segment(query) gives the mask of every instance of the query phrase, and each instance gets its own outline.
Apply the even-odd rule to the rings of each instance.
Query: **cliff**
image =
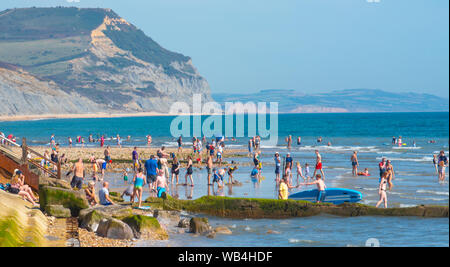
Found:
[[[193,66],[190,58],[163,48],[137,28],[109,9],[86,9],[62,8],[31,8],[6,10],[0,13],[0,115],[65,114],[106,113],[167,112],[173,102],[190,97],[194,94],[201,94],[207,100],[211,100],[209,84]]]

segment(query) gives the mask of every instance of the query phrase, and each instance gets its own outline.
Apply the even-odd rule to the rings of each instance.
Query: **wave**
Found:
[[[287,242],[292,243],[318,243],[318,241],[308,240],[297,239],[291,238],[287,240],[289,241]]]
[[[388,157],[389,160],[394,161],[403,161],[420,162],[432,162],[433,158],[434,157],[430,157],[424,156],[426,157],[418,158],[390,158]],[[380,160],[384,157],[378,157],[375,159]]]
[[[439,195],[444,195],[449,196],[449,192],[438,191],[424,190],[417,190],[416,193],[430,194]]]

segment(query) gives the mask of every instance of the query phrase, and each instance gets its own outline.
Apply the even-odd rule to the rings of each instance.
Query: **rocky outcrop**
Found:
[[[207,218],[193,217],[195,218],[191,218],[190,223],[189,229],[191,233],[198,234],[206,234],[212,231],[212,230],[211,226],[210,226]]]
[[[189,57],[164,49],[140,30],[109,9],[42,8],[16,9],[3,12],[0,18],[0,100],[0,115],[71,114],[157,112],[167,113],[172,103],[190,98],[193,94],[200,94],[206,102],[211,100],[209,83],[199,74]],[[45,19],[45,23],[38,22]]]
[[[51,216],[58,218],[67,218],[71,217],[71,210],[67,208],[65,208],[61,205],[48,205],[45,209],[46,213]]]
[[[86,198],[84,191],[78,191],[74,190],[48,186],[44,185],[40,185],[39,190],[39,197],[41,210],[47,212],[49,211],[45,210],[53,205],[60,205],[65,208],[70,209],[72,216],[78,216],[81,210],[88,208],[89,204]]]
[[[133,232],[131,228],[127,224],[120,220],[112,218],[106,218],[101,220],[96,231],[96,234],[102,237],[104,237],[114,239],[125,239],[129,240],[134,238]]]
[[[152,217],[141,215],[133,215],[123,219],[122,221],[129,225],[133,231],[135,238],[148,239],[152,239],[163,240],[168,239],[168,235],[166,231],[162,228],[157,219]]]
[[[449,206],[441,206],[421,205],[413,207],[401,208],[378,208],[356,203],[345,203],[340,205],[336,205],[325,203],[313,203],[305,201],[266,199],[234,198],[226,197],[205,196],[195,200],[182,200],[170,198],[165,201],[151,197],[146,199],[146,202],[151,204],[154,208],[161,207],[170,207],[171,210],[177,209],[186,211],[203,213],[216,216],[234,218],[252,218],[256,219],[263,218],[271,218],[275,219],[280,218],[305,217],[318,215],[323,213],[341,216],[400,216],[435,217],[448,218],[449,214]]]
[[[160,219],[164,219],[174,221],[179,221],[180,219],[180,212],[178,211],[171,211],[156,209],[155,211],[154,209],[153,216],[156,218]]]

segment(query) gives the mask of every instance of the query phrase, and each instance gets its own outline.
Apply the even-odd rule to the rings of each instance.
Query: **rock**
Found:
[[[113,239],[126,239],[128,240],[133,239],[134,235],[132,229],[125,223],[124,222],[117,219],[111,218],[105,218],[100,221],[100,222],[96,231],[97,235],[108,238]]]
[[[61,179],[57,179],[43,176],[40,176],[39,183],[40,186],[45,186],[43,185],[54,187],[66,189],[72,189],[69,182],[65,180]]]
[[[214,232],[218,234],[231,235],[232,233],[232,231],[227,227],[223,226],[219,226],[214,229]]]
[[[40,204],[41,210],[46,211],[45,208],[51,205],[61,205],[65,208],[70,209],[72,216],[77,217],[80,211],[89,207],[89,204],[83,191],[77,191],[70,189],[66,189],[62,188],[43,185],[39,187],[39,194]]]
[[[210,239],[215,238],[216,234],[216,232],[214,231],[209,231],[211,232],[207,232],[206,235],[207,238],[212,238]]]
[[[168,234],[161,226],[156,218],[143,215],[132,215],[121,220],[126,223],[133,231],[133,233],[136,238],[150,239],[156,239],[163,240],[168,239]]]
[[[190,220],[190,226],[189,228],[191,233],[198,234],[205,234],[211,231],[211,227],[208,222],[208,219],[206,218],[195,217]]]
[[[122,198],[120,193],[116,192],[109,192],[109,195],[112,201],[117,203],[118,202],[124,202],[124,199]]]
[[[153,212],[153,216],[156,218],[163,219],[167,219],[175,221],[179,221],[180,219],[180,212],[178,211],[172,211],[160,210],[156,210]]]
[[[94,209],[85,209],[80,212],[80,215],[78,219],[79,221],[79,227],[86,229],[91,232],[96,232],[98,228],[99,224],[102,219],[108,219],[112,217],[110,217],[105,214]],[[89,212],[85,211],[89,210]]]
[[[48,215],[53,216],[57,218],[67,218],[71,217],[71,210],[67,208],[65,208],[61,205],[47,205],[49,206],[45,207],[45,211],[46,211]]]
[[[99,206],[92,207],[81,211],[80,213],[80,217],[81,217],[90,212],[93,210],[97,210],[96,211],[101,213],[105,216],[113,217],[114,218],[121,219],[132,215],[132,209],[130,206],[114,205],[107,206],[97,205]]]
[[[179,229],[180,228],[188,228],[190,224],[190,219],[188,218],[181,218],[178,224]]]

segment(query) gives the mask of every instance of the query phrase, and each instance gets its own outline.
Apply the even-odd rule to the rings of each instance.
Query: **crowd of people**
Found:
[[[226,137],[217,137],[209,139],[192,137],[192,152],[184,158],[179,158],[183,151],[183,136],[176,138],[178,148],[176,153],[167,153],[164,146],[157,150],[156,155],[152,155],[147,159],[141,159],[138,148],[134,147],[131,155],[133,174],[132,179],[128,178],[129,169],[123,171],[123,178],[128,187],[121,196],[127,195],[133,203],[137,199],[139,208],[142,203],[143,190],[148,186],[149,193],[159,197],[165,198],[169,190],[169,185],[194,187],[194,164],[206,164],[207,186],[222,188],[227,184],[231,185],[240,183],[232,177],[238,166],[223,167],[223,156]],[[306,185],[316,185],[319,192],[317,199],[319,203],[324,200],[326,187],[325,182],[326,178],[321,155],[319,150],[315,150],[315,162],[312,173],[308,163],[302,165],[299,161],[295,162],[289,151],[282,159],[279,152],[274,153],[275,172],[275,182],[279,199],[288,199],[289,189],[302,187]],[[89,157],[89,162],[92,167],[92,179],[85,190],[86,196],[91,204],[110,205],[114,203],[109,196],[109,183],[104,181],[106,168],[112,162],[110,145],[107,145],[104,151],[104,158]],[[379,171],[379,199],[377,207],[383,203],[387,208],[387,190],[391,190],[394,186],[395,172],[391,160],[383,158],[378,165]],[[254,164],[250,174],[251,181],[257,186],[266,178],[262,175],[261,148],[261,136],[254,136],[248,140],[248,154]],[[50,138],[50,151],[46,149],[40,163],[42,167],[55,169],[57,163],[68,163],[65,154],[60,154],[60,146],[57,142],[53,133]],[[36,199],[31,190],[24,182],[23,174],[18,171],[14,173],[16,180],[8,186],[7,191],[18,194],[35,205]],[[73,175],[70,183],[73,188],[81,190],[86,179],[86,171],[83,161],[80,157],[65,176]],[[439,155],[433,155],[433,161],[439,181],[445,181],[445,169],[449,162],[444,151],[440,151]],[[352,176],[370,176],[368,168],[361,172],[359,170],[358,150],[353,152],[349,159],[352,167]],[[90,134],[87,142],[99,142],[102,148],[105,144],[105,136],[99,136],[96,140]],[[95,181],[103,182],[102,188],[98,193],[99,199],[95,193]],[[392,140],[393,145],[404,145],[401,136]],[[293,141],[291,134],[285,139],[290,152]],[[184,183],[180,183],[181,168],[185,168]],[[117,146],[120,148],[122,144],[121,136],[116,135]],[[77,143],[84,144],[84,138],[79,135],[76,139]],[[297,139],[297,145],[302,146],[302,139],[299,135]],[[147,142],[149,146],[152,141],[151,136],[147,135]],[[323,139],[319,136],[316,143],[322,143]],[[72,140],[69,136],[68,142],[70,148],[72,145]],[[228,184],[224,181],[228,174]],[[5,135],[0,132],[0,137]],[[131,140],[129,135],[126,140]],[[328,142],[329,147],[332,142]]]

